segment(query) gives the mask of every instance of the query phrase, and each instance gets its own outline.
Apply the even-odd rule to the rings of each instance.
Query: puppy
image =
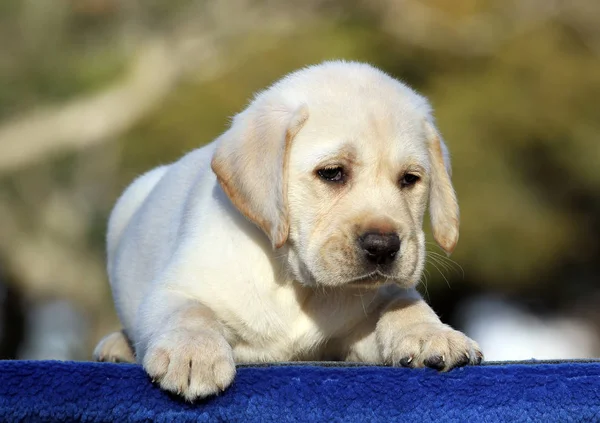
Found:
[[[188,154],[175,163],[152,170],[132,183],[116,204],[110,218],[107,237],[108,272],[115,303],[124,330],[105,337],[95,349],[96,360],[138,362],[162,388],[192,400],[218,393],[232,384],[238,363],[302,360],[344,360],[445,370],[482,361],[482,354],[474,341],[442,323],[414,289],[422,274],[426,253],[422,224],[428,200],[435,241],[449,254],[458,241],[459,211],[453,188],[447,148],[435,127],[428,102],[405,85],[367,64],[334,61],[302,69],[289,75],[257,95],[247,108],[233,119],[230,128],[213,143]]]

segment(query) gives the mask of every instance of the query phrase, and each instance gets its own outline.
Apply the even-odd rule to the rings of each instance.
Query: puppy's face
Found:
[[[413,286],[418,280],[422,272],[425,254],[422,225],[429,192],[430,166],[427,150],[427,141],[422,120],[414,111],[406,110],[401,114],[389,113],[394,106],[377,97],[377,102],[365,97],[353,111],[339,104],[326,104],[311,108],[310,117],[292,144],[288,168],[288,193],[290,228],[290,264],[301,282],[331,286],[375,286],[391,280],[403,286]]]
[[[223,135],[213,158],[212,166],[222,187],[239,210],[262,229],[277,248],[285,246],[288,265],[297,281],[306,285],[372,287],[387,282],[394,282],[404,287],[414,286],[420,278],[425,258],[423,216],[429,199],[434,238],[449,254],[458,240],[458,207],[450,179],[450,168],[445,146],[433,125],[428,104],[425,99],[389,76],[367,65],[353,63],[333,62],[305,69],[292,74],[259,95],[248,108],[234,119],[231,129]]]

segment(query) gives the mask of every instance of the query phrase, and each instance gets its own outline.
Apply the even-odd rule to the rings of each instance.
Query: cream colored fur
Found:
[[[449,153],[434,125],[428,102],[405,85],[367,64],[336,61],[306,68],[289,75],[255,97],[251,104],[234,118],[230,128],[213,143],[191,152],[171,165],[157,168],[137,179],[119,199],[110,217],[108,233],[108,270],[115,304],[125,331],[109,335],[96,347],[95,358],[104,361],[131,361],[134,357],[163,388],[191,400],[217,393],[232,383],[236,363],[332,359],[445,369],[482,360],[476,343],[442,323],[414,289],[422,274],[425,257],[423,218],[428,200],[435,239],[450,254],[458,239],[458,206],[450,178]],[[366,265],[357,240],[365,231],[398,234],[402,244],[393,265],[385,269]],[[319,168],[342,166],[348,174],[343,185],[325,181],[318,176]],[[407,172],[421,179],[408,189],[399,183]]]

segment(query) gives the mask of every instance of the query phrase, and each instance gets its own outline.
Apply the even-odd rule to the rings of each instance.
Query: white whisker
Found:
[[[449,281],[440,269],[436,265],[434,262],[430,262],[431,265],[436,268],[442,277],[443,277],[447,284],[450,289],[451,287]]]

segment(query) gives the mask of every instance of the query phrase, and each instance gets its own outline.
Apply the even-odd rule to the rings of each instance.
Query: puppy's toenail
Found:
[[[413,367],[412,360],[413,362],[413,357],[411,356],[407,357],[405,357],[400,360],[400,365],[403,367]]]
[[[468,364],[470,360],[468,353],[463,356],[456,362],[456,366],[458,367],[462,367]]]
[[[476,354],[475,364],[480,364],[482,362],[483,358],[483,354],[479,351],[477,351]]]
[[[424,363],[426,366],[434,369],[439,370],[443,369],[445,365],[445,361],[443,356],[432,356],[425,360]]]

